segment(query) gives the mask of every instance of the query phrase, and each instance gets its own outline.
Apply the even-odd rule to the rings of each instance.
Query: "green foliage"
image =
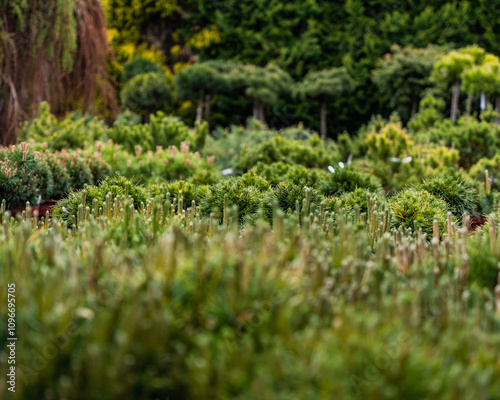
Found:
[[[244,171],[248,170],[258,162],[270,164],[280,161],[286,163],[302,165],[309,168],[324,168],[334,163],[334,155],[326,151],[322,141],[318,136],[312,136],[307,140],[302,141],[290,139],[281,136],[277,136],[254,146],[244,146],[238,160],[239,167]]]
[[[475,181],[484,182],[485,180],[485,171],[487,170],[489,174],[489,177],[493,179],[492,186],[493,189],[498,190],[498,184],[500,177],[500,154],[495,154],[495,156],[491,158],[481,158],[477,163],[472,166],[468,172],[469,176]]]
[[[32,120],[26,122],[21,126],[19,134],[21,139],[27,141],[33,140],[39,143],[47,143],[50,148],[56,150],[75,148],[82,148],[85,142],[92,142],[101,138],[107,134],[108,128],[104,122],[95,117],[87,116],[83,117],[78,113],[74,113],[60,121],[50,112],[50,105],[46,102],[40,103],[36,117]]]
[[[414,188],[408,188],[398,193],[389,199],[389,206],[393,216],[393,225],[397,228],[401,227],[406,229],[410,229],[414,232],[420,228],[423,234],[427,235],[429,241],[433,236],[433,221],[436,220],[440,235],[443,234],[446,223],[448,208],[445,201],[433,195],[425,190]]]
[[[473,96],[478,96],[483,92],[494,97],[500,97],[500,62],[497,56],[488,55],[488,56],[484,63],[480,65],[475,65],[463,72],[462,77],[464,90],[469,94]]]
[[[392,109],[396,109],[404,121],[407,121],[417,110],[418,103],[423,96],[424,91],[433,85],[430,77],[436,60],[443,55],[442,50],[438,47],[430,45],[423,49],[409,47],[403,48],[398,45],[393,45],[390,52],[381,58],[372,73],[374,82],[377,86]]]
[[[54,188],[53,178],[51,170],[44,159],[39,154],[29,150],[29,145],[23,143],[19,146],[14,146],[0,149],[0,188],[1,200],[5,200],[8,208],[14,208],[17,206],[24,206],[28,201],[33,205],[39,204],[42,197],[46,198],[52,195]]]
[[[284,95],[291,93],[291,90],[293,82],[288,73],[277,66],[273,64],[269,64],[265,67],[260,67],[249,64],[241,65],[233,71],[229,78],[236,89],[240,89],[249,100],[254,103],[254,107],[259,111],[259,118],[263,123],[264,119],[263,107],[267,105],[272,105],[276,104],[279,98]]]
[[[111,142],[99,145],[101,148],[101,158],[110,165],[112,173],[121,175],[138,182],[158,183],[170,181],[176,179],[189,179],[196,183],[203,184],[212,183],[221,175],[214,165],[213,158],[209,156],[203,159],[198,152],[190,152],[190,143],[186,141],[181,143],[180,149],[175,146],[170,146],[165,150],[159,145],[154,152],[150,150],[144,152],[140,146],[135,147],[133,154],[120,146]]]
[[[123,82],[127,82],[137,75],[149,73],[163,73],[162,67],[152,60],[148,58],[140,57],[135,57],[123,65],[123,69],[122,76]]]
[[[328,171],[316,168],[308,168],[301,165],[293,165],[280,161],[271,164],[267,164],[260,162],[257,163],[255,167],[249,170],[262,176],[273,185],[276,185],[281,182],[287,182],[297,184],[302,184],[311,187],[319,187],[321,183],[329,178],[330,174]]]
[[[207,62],[195,63],[178,72],[175,76],[175,85],[179,99],[198,99],[207,94],[228,90],[229,82],[226,74],[221,73],[214,62],[208,61]]]
[[[478,121],[471,118],[461,118],[456,125],[451,120],[445,120],[437,124],[432,128],[419,134],[419,138],[424,141],[428,140],[434,143],[443,143],[449,147],[455,146],[459,151],[460,156],[459,165],[467,169],[484,157],[493,157],[498,147],[498,139],[500,132],[500,127],[484,121]]]
[[[452,84],[460,80],[463,72],[474,65],[475,57],[464,51],[452,51],[442,56],[435,65],[432,76],[433,79],[444,82],[448,84]]]
[[[171,182],[158,185],[152,185],[148,187],[148,193],[151,198],[156,198],[159,196],[164,200],[177,198],[179,202],[180,194],[182,193],[183,204],[185,208],[191,207],[194,200],[196,206],[200,205],[209,188],[207,185],[200,185],[181,180],[176,180]]]
[[[149,73],[137,75],[127,82],[121,92],[121,100],[122,106],[131,109],[132,111],[144,113],[147,117],[151,113],[157,111],[162,110],[165,106],[172,99],[171,90],[168,81],[164,73],[159,73],[151,72]]]
[[[215,184],[210,187],[206,196],[201,203],[201,212],[205,215],[209,215],[213,212],[220,222],[228,220],[230,208],[237,206],[237,220],[239,224],[256,221],[257,211],[262,208],[266,198],[263,190],[261,181],[257,181],[253,179],[237,178],[230,178]],[[252,186],[255,182],[258,186]]]
[[[374,176],[351,167],[347,167],[343,168],[337,168],[320,186],[322,194],[329,196],[338,196],[347,192],[353,192],[359,188],[368,190],[375,193],[381,193],[381,188],[380,184]]]
[[[132,199],[132,203],[135,208],[146,204],[147,198],[147,193],[146,189],[135,185],[127,179],[118,175],[100,182],[99,186],[95,186],[91,185],[77,192],[72,192],[64,199],[58,202],[53,213],[55,217],[65,222],[70,227],[77,223],[85,218],[85,214],[91,210],[95,212],[103,207],[106,202],[109,207],[111,202],[115,202],[118,197],[124,196]],[[89,211],[86,211],[87,207]]]
[[[354,82],[348,73],[345,68],[332,68],[332,69],[317,71],[311,71],[305,76],[304,80],[297,85],[295,89],[296,95],[303,99],[308,98],[319,100],[346,95],[354,90]]]
[[[407,126],[410,131],[417,132],[426,130],[432,127],[436,124],[444,119],[443,112],[445,108],[445,101],[432,95],[426,95],[420,102],[419,108],[419,112],[409,121]]]
[[[273,216],[273,210],[275,202],[276,202],[279,208],[286,214],[291,214],[295,213],[302,216],[303,219],[309,217],[309,213],[312,212],[324,202],[325,198],[318,190],[309,188],[303,185],[298,185],[291,183],[284,183],[284,182],[277,185],[268,192],[264,204],[265,215],[271,220]]]
[[[435,196],[445,201],[449,209],[456,218],[460,219],[464,213],[472,214],[476,209],[479,202],[479,197],[476,188],[469,182],[459,176],[455,176],[451,174],[447,174],[434,177],[434,178],[424,181],[420,187]]]
[[[498,266],[498,259],[485,242],[478,238],[479,239],[472,240],[468,248],[468,255],[470,258],[470,265],[468,273],[468,277],[470,281],[488,289],[493,290],[496,284],[499,271]],[[486,224],[484,228],[486,232],[489,232],[490,224]]]
[[[179,146],[184,141],[188,140],[190,136],[189,127],[182,122],[179,118],[171,116],[166,116],[163,112],[159,111],[150,116],[150,124],[130,124],[125,120],[117,121],[109,132],[108,137],[118,144],[122,145],[125,149],[131,153],[135,151],[136,146],[140,146],[144,150],[154,150],[159,146],[163,147],[174,146]],[[195,138],[199,144],[203,139],[203,131],[203,127],[198,127],[195,134],[202,137]]]

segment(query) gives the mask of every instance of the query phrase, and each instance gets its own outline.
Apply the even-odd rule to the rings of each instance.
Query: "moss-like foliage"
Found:
[[[437,220],[440,234],[444,233],[448,210],[446,202],[423,189],[415,188],[410,188],[401,191],[389,200],[390,209],[393,215],[392,223],[394,227],[398,227],[409,228],[413,230],[417,229],[421,229],[424,234],[426,234],[428,239],[432,238],[433,232],[433,220]]]
[[[473,213],[477,207],[479,201],[479,197],[476,188],[469,182],[459,177],[449,174],[445,175],[441,175],[425,181],[421,186],[425,190],[446,202],[450,211],[452,212],[454,216],[460,218],[465,213]]]

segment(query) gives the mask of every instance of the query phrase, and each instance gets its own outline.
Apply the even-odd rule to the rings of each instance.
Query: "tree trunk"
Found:
[[[413,118],[416,114],[418,110],[418,104],[419,104],[418,100],[414,99],[412,102],[411,114],[411,118]]]
[[[199,100],[196,113],[196,122],[200,123],[202,122],[203,114],[203,95],[201,95],[199,99]]]
[[[205,119],[207,123],[208,127],[208,131],[210,132],[210,128],[211,110],[211,95],[209,94],[207,94],[205,98]]]
[[[259,106],[258,102],[254,101],[253,106],[253,118],[257,120],[259,120]]]
[[[265,119],[264,108],[262,104],[263,103],[259,103],[258,105],[258,109],[259,119],[261,122],[265,124],[266,123]]]
[[[452,97],[451,112],[451,116],[450,116],[453,122],[456,122],[458,113],[458,106],[460,91],[460,81],[456,81],[453,87]]]
[[[145,112],[144,118],[144,122],[145,124],[149,124],[150,122],[150,113],[147,109]]]
[[[467,97],[467,104],[466,109],[467,115],[471,115],[472,107],[472,103],[473,99],[472,95],[469,94]]]
[[[321,137],[326,143],[327,135],[327,123],[326,119],[327,111],[327,101],[328,100],[324,99],[321,101],[320,110],[320,129]]]
[[[486,100],[486,96],[484,92],[482,92],[480,96],[480,110],[483,111],[486,109],[486,105],[487,101]]]

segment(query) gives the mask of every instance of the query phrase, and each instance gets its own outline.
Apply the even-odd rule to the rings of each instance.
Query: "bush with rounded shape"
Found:
[[[246,219],[252,221],[256,219],[257,211],[262,208],[265,198],[265,192],[254,186],[246,186],[244,181],[240,178],[232,178],[218,183],[210,187],[207,194],[201,203],[201,212],[208,216],[211,212],[218,212],[219,221],[223,222],[225,202],[225,197],[227,194],[227,207],[238,206],[238,219],[240,224],[243,224]]]
[[[193,199],[198,207],[208,192],[209,186],[205,185],[198,185],[182,180],[177,180],[168,183],[157,185],[152,185],[148,187],[148,196],[153,199],[161,196],[163,201],[167,199],[167,193],[170,194],[170,199],[179,198],[179,193],[182,192],[184,207],[185,208],[191,207]]]
[[[437,219],[440,234],[444,233],[448,210],[446,202],[424,190],[416,188],[409,188],[398,193],[389,200],[389,207],[393,215],[392,221],[393,227],[397,227],[409,228],[413,231],[420,228],[430,241],[433,235],[433,220]]]
[[[316,168],[307,168],[303,166],[288,164],[280,161],[272,164],[267,164],[260,162],[253,168],[250,171],[258,174],[264,177],[267,181],[273,185],[276,185],[281,182],[287,182],[304,185],[311,187],[319,187],[323,182],[329,178],[330,174],[328,171]]]
[[[446,202],[450,211],[452,212],[455,217],[460,218],[465,212],[470,214],[474,212],[479,202],[479,197],[476,188],[469,182],[451,174],[444,175],[441,175],[425,181],[420,186],[425,190]]]
[[[98,207],[102,207],[109,193],[111,193],[112,200],[117,197],[126,195],[132,198],[134,206],[137,210],[141,204],[146,204],[148,198],[146,189],[140,186],[135,185],[129,180],[120,176],[115,176],[105,180],[98,186],[91,185],[86,188],[85,205],[91,208],[94,199],[97,200]],[[79,206],[83,203],[83,190],[69,193],[67,197],[57,203],[53,214],[55,218],[64,221],[70,226],[72,217],[76,220]]]
[[[385,202],[385,197],[379,193],[370,190],[365,188],[358,188],[353,191],[344,193],[339,197],[339,201],[342,208],[349,210],[354,210],[356,205],[359,207],[360,213],[368,213],[368,196],[373,201],[381,202]]]
[[[8,207],[24,206],[29,201],[32,205],[37,204],[41,197],[46,198],[50,197],[53,193],[54,188],[52,172],[46,161],[40,154],[29,150],[29,145],[23,143],[19,146],[13,146],[9,148],[0,149],[0,200],[5,199]]]
[[[136,76],[141,74],[154,73],[163,73],[161,66],[154,61],[148,58],[140,57],[135,57],[123,65],[123,75],[122,73],[123,82],[127,82]]]
[[[244,147],[238,161],[239,166],[244,172],[250,169],[259,161],[266,164],[269,164],[280,161],[287,163],[302,165],[309,168],[317,168],[326,167],[334,162],[334,155],[326,151],[322,141],[317,135],[313,135],[307,140],[288,140],[283,137],[279,136],[274,137],[261,143],[257,146],[249,143],[248,147]]]
[[[134,77],[129,81],[125,85],[121,92],[121,98],[122,106],[136,112],[140,112],[145,113],[147,121],[150,113],[163,109],[166,103],[170,101],[172,97],[170,87],[166,76],[162,73],[152,73],[141,74]]]
[[[368,173],[362,172],[350,167],[338,168],[321,184],[320,189],[323,194],[327,196],[337,196],[342,194],[342,193],[355,191],[356,189],[361,188],[369,190],[375,193],[382,193],[382,189],[381,186],[375,177]]]
[[[264,204],[265,215],[271,219],[273,214],[274,203],[277,201],[278,207],[286,214],[296,212],[296,204],[299,203],[299,211],[302,212],[305,199],[307,203],[309,195],[309,204],[305,205],[312,211],[311,205],[314,204],[314,207],[318,207],[325,199],[323,195],[318,190],[309,188],[303,185],[297,185],[292,183],[282,182],[267,192]]]

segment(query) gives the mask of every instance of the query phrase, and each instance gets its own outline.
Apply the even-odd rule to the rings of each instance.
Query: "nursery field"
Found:
[[[152,116],[150,124],[134,123],[125,116],[110,128],[96,119],[69,118],[58,122],[43,104],[39,115],[20,132],[24,143],[1,150],[0,272],[3,324],[15,329],[2,331],[1,369],[8,372],[10,335],[15,335],[16,398],[29,399],[282,399],[324,399],[336,396],[347,399],[454,399],[459,398],[492,399],[500,397],[500,286],[498,282],[500,251],[497,177],[500,169],[493,111],[477,120],[469,116],[450,126],[447,119],[420,133],[403,128],[399,121],[376,118],[356,135],[324,143],[316,134],[299,126],[276,131],[250,119],[247,126],[216,129],[210,137],[204,124],[191,129],[175,118],[159,113]],[[41,199],[62,198],[48,214],[39,213]],[[473,155],[466,151],[468,134],[479,143]],[[10,291],[15,294],[15,307],[5,308]],[[448,134],[457,145],[447,147],[443,140]],[[5,394],[10,384],[3,378],[0,388]],[[85,141],[83,132],[94,135],[91,142]],[[388,163],[386,150],[395,161]]]
[[[500,400],[500,47],[497,33],[500,0],[457,1],[307,1],[47,0],[42,2],[0,1],[0,327],[0,399],[29,400],[303,400],[357,399],[370,400]]]

